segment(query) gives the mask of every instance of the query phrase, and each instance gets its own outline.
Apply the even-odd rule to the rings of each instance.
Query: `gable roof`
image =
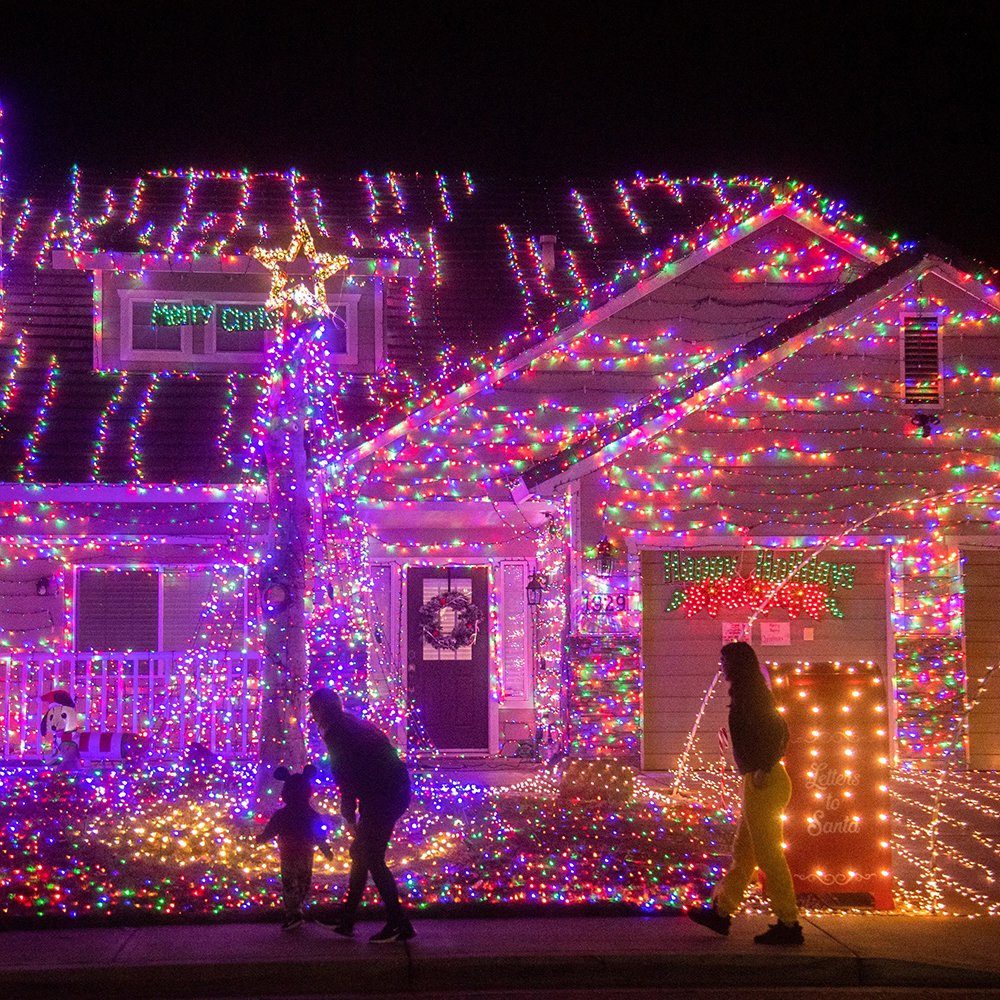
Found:
[[[788,214],[837,238],[851,253],[881,261],[895,246],[868,235],[862,221],[803,183],[746,177],[586,179],[554,182],[434,174],[307,178],[296,172],[152,171],[138,178],[105,181],[75,169],[67,183],[6,192],[2,282],[8,292],[0,367],[10,380],[0,407],[0,478],[56,482],[231,482],[239,476],[241,442],[247,431],[259,380],[251,376],[172,373],[121,376],[91,370],[91,288],[85,272],[51,270],[51,255],[60,249],[86,267],[88,255],[103,251],[134,255],[135,266],[183,266],[193,260],[240,258],[255,242],[281,243],[297,217],[307,218],[330,248],[349,249],[353,257],[412,256],[420,262],[419,274],[387,276],[387,353],[394,366],[379,379],[357,375],[343,389],[343,423],[363,455],[477,391],[558,339],[643,292],[643,282],[660,282],[777,214]],[[543,267],[542,235],[556,236],[553,269]],[[392,403],[376,397],[391,380],[397,387]],[[401,367],[418,372],[418,382],[396,376]],[[453,350],[444,362],[435,357],[449,343]]]
[[[842,233],[840,222],[830,222],[816,211],[816,205],[807,205],[798,199],[776,196],[772,202],[755,213],[730,217],[728,229],[714,230],[703,227],[659,252],[647,256],[637,267],[621,269],[612,281],[592,290],[554,316],[549,324],[535,326],[502,343],[496,350],[469,361],[459,372],[466,379],[452,377],[444,384],[435,385],[435,393],[414,406],[402,420],[360,443],[352,454],[354,460],[363,459],[427,422],[468,401],[471,397],[531,364],[536,359],[657,290],[661,286],[676,279],[723,250],[781,217],[788,217],[819,236],[837,243],[843,250],[868,264],[881,263],[889,258],[889,251],[851,233]]]
[[[797,351],[820,324],[833,325],[863,310],[868,303],[884,298],[932,267],[940,271],[958,287],[1000,310],[995,289],[960,271],[941,258],[915,249],[904,251],[849,284],[835,290],[800,313],[764,331],[720,359],[709,362],[692,375],[651,394],[620,414],[609,424],[589,430],[559,452],[528,467],[511,488],[516,500],[553,490],[612,461],[618,455],[662,433],[689,414]]]

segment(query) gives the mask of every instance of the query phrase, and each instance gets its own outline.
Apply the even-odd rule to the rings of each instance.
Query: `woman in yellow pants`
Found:
[[[729,933],[732,916],[739,910],[748,887],[758,868],[764,872],[768,897],[778,922],[753,939],[760,944],[803,944],[803,939],[790,871],[782,848],[782,814],[791,796],[790,780],[781,759],[788,741],[788,727],[776,709],[753,648],[743,641],[725,644],[721,652],[721,667],[730,686],[729,730],[733,754],[743,782],[743,809],[735,841],[730,869],[716,887],[710,905],[689,911],[690,919],[723,935]]]

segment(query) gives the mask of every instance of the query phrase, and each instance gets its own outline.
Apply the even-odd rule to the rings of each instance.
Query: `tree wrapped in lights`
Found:
[[[308,359],[322,337],[323,325],[330,317],[325,285],[328,278],[347,266],[347,257],[318,252],[307,226],[300,218],[288,249],[253,248],[251,254],[271,272],[272,284],[266,306],[281,316],[276,335],[267,357],[268,413],[264,437],[264,453],[268,478],[269,518],[267,538],[259,565],[262,627],[260,763],[257,784],[257,804],[274,791],[271,773],[280,762],[298,771],[306,759],[303,727],[310,681],[307,637],[315,550],[307,442],[310,413],[307,404]]]

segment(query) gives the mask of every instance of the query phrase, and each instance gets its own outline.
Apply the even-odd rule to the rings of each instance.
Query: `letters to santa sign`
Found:
[[[785,815],[784,838],[797,896],[831,898],[842,904],[867,905],[886,910],[893,908],[891,864],[891,812],[889,790],[889,725],[884,681],[877,666],[869,662],[819,663],[796,663],[769,664],[776,702],[788,725],[791,736],[784,760],[792,782],[792,797]]]

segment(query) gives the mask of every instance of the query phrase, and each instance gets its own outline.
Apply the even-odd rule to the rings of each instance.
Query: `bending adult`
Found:
[[[721,647],[721,668],[730,687],[729,728],[733,755],[743,782],[743,803],[729,870],[715,888],[710,905],[689,911],[690,919],[718,933],[728,935],[733,915],[741,908],[745,893],[758,868],[765,874],[767,896],[778,922],[754,937],[755,943],[773,945],[803,944],[803,938],[791,875],[782,844],[782,814],[791,797],[791,781],[781,760],[789,738],[787,725],[777,710],[753,648],[747,642],[733,642]]]
[[[369,939],[375,944],[412,938],[414,931],[402,908],[395,880],[386,863],[386,852],[396,823],[409,805],[410,787],[408,772],[391,742],[376,726],[345,711],[337,693],[329,689],[319,689],[310,696],[310,710],[329,750],[332,772],[341,792],[341,813],[353,835],[350,851],[351,861],[348,891],[339,917],[331,929],[342,936],[352,938],[358,908],[370,873],[384,905],[387,919],[385,927]]]

